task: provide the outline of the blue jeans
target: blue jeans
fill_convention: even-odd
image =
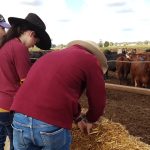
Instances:
[[[10,149],[13,150],[13,130],[11,126],[13,116],[14,115],[8,112],[4,113],[6,112],[1,112],[0,115],[0,150],[4,150],[5,140],[6,142],[6,138],[8,135],[10,142]]]
[[[20,113],[15,113],[14,115],[13,122],[12,127],[13,125],[13,140],[14,150],[69,150],[69,149],[71,142],[71,134],[69,130],[48,124],[39,120],[37,120],[31,117],[24,115]]]

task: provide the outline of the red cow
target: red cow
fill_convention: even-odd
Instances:
[[[143,87],[147,88],[150,87],[150,54],[142,53],[140,54],[138,54],[133,57],[132,58],[131,69],[130,74],[131,72],[131,80],[134,85],[134,86],[139,87]]]
[[[128,75],[130,72],[130,62],[128,58],[125,57],[127,56],[121,56],[117,58],[116,61],[116,74],[118,79],[119,79],[121,85],[122,81],[126,81],[126,84],[128,84]]]

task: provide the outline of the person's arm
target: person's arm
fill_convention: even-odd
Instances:
[[[13,57],[15,65],[18,75],[20,79],[20,84],[22,84],[25,79],[28,72],[31,66],[30,57],[29,59],[29,54],[28,49],[23,45],[20,44],[16,45],[13,51],[14,59]]]
[[[93,125],[93,123],[88,122],[88,120],[86,118],[85,114],[81,115],[78,117],[78,120],[76,120],[76,123],[78,127],[81,131],[82,132],[89,135],[92,129]]]
[[[86,114],[86,119],[91,123],[96,122],[99,118],[99,117],[103,115],[105,106],[106,104],[106,94],[105,85],[104,76],[100,67],[98,64],[93,62],[90,67],[90,69],[87,74],[87,81],[86,96],[87,94],[89,108]]]
[[[90,57],[90,58],[86,64],[86,66],[84,69],[86,85],[86,93],[88,100],[88,106],[89,104],[88,111],[84,113],[86,114],[81,115],[76,119],[76,123],[82,132],[90,134],[91,131],[94,123],[97,121],[98,121],[99,117],[103,115],[104,110],[106,102],[106,96],[105,85],[104,76],[96,57]]]
[[[94,123],[99,119],[99,117],[103,115],[106,102],[106,93],[105,89],[104,76],[102,70],[101,70],[99,65],[97,61],[97,60],[95,61],[91,61],[89,65],[88,63],[88,68],[86,74],[86,94],[88,99],[88,103],[89,107],[87,112],[83,116],[81,115],[78,120],[78,122],[77,124],[80,130],[85,133],[90,134],[91,130],[92,130],[93,124]]]

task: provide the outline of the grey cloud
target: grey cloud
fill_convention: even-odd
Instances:
[[[42,4],[42,1],[40,0],[35,0],[29,1],[23,0],[21,3],[25,5],[27,5],[38,6]]]
[[[128,8],[129,9],[124,9],[116,11],[118,13],[133,13],[134,11],[132,9]]]
[[[68,19],[61,19],[57,21],[59,22],[63,22],[64,23],[72,21]]]
[[[145,22],[150,22],[150,18],[142,18],[144,19],[140,19],[140,21]]]
[[[121,1],[123,2],[119,2],[111,3],[107,4],[107,6],[114,10],[116,13],[133,13],[134,12],[132,8],[131,9],[125,1]]]
[[[123,28],[122,31],[133,31],[135,29],[131,28]]]
[[[112,7],[116,7],[125,6],[126,4],[126,2],[114,2],[116,3],[111,3],[107,4],[107,6]]]

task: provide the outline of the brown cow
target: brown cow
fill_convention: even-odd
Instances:
[[[134,86],[139,87],[143,87],[147,88],[150,87],[150,54],[142,53],[140,54],[138,54],[132,57],[133,62],[131,64],[131,71],[130,69],[131,76],[131,80],[134,85]]]
[[[122,84],[122,81],[126,81],[126,84],[128,84],[128,75],[130,72],[130,62],[128,58],[125,57],[127,56],[121,56],[117,58],[116,61],[116,73],[117,77],[119,80],[120,84]]]

